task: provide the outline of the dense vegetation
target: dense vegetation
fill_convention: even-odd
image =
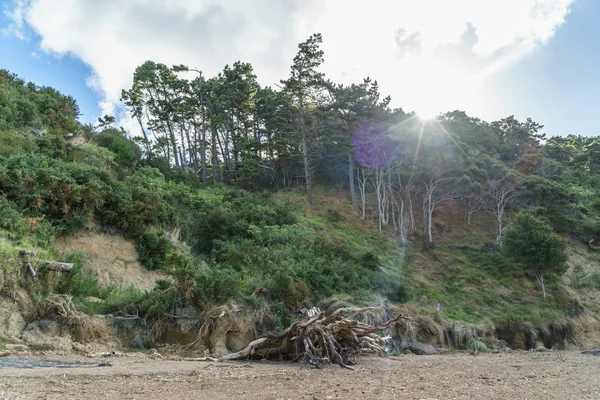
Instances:
[[[167,274],[152,292],[103,286],[83,268],[81,257],[72,254],[77,269],[53,287],[35,287],[39,296],[51,290],[73,294],[85,310],[135,313],[153,319],[167,318],[177,306],[193,305],[201,309],[235,300],[256,308],[269,307],[275,316],[274,323],[283,323],[296,308],[334,297],[353,303],[367,303],[375,293],[396,302],[410,301],[418,308],[444,302],[443,318],[477,323],[489,318],[546,316],[553,319],[557,312],[579,312],[556,280],[564,265],[564,246],[556,233],[593,244],[600,235],[598,216],[600,209],[600,144],[597,138],[574,136],[544,138],[542,125],[509,117],[489,123],[454,110],[426,122],[413,113],[389,109],[390,99],[381,97],[377,82],[367,78],[360,84],[345,86],[328,81],[317,69],[323,60],[318,34],[301,44],[290,73],[279,90],[259,86],[250,64],[237,62],[212,79],[184,66],[170,67],[149,61],[136,69],[132,88],[123,91],[123,101],[140,125],[140,133],[117,129],[112,115],[100,119],[97,126],[79,124],[77,104],[68,96],[24,81],[6,71],[0,71],[0,217],[2,269],[16,262],[15,250],[28,245],[51,255],[54,237],[78,232],[92,221],[105,228],[115,229],[135,242],[142,264]],[[540,315],[526,303],[513,307],[526,287],[521,281],[531,269],[538,279],[549,270],[550,296]],[[436,278],[418,270],[417,257],[445,265]],[[555,253],[545,258],[521,248],[523,243],[551,247]],[[515,292],[500,298],[489,287],[510,287]],[[308,206],[297,200],[295,188],[306,189]],[[504,255],[502,244],[507,225],[507,245],[517,260]],[[102,297],[104,303],[85,303],[88,296]],[[0,292],[10,293],[7,279],[0,281]],[[332,190],[324,205],[314,198]],[[509,222],[517,210],[523,210],[512,227]]]

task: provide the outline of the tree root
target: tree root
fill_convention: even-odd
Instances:
[[[305,358],[311,365],[321,368],[324,363],[336,364],[343,368],[353,370],[352,366],[355,362],[356,356],[365,351],[372,351],[382,357],[386,355],[385,344],[389,337],[381,337],[377,333],[383,331],[402,319],[412,319],[408,315],[400,313],[396,317],[381,325],[369,325],[353,319],[343,318],[343,314],[354,314],[373,309],[374,308],[340,308],[327,317],[317,308],[302,311],[299,319],[281,333],[268,333],[262,337],[253,341],[240,351],[222,357],[219,361],[255,358],[276,358],[288,360],[297,360]]]

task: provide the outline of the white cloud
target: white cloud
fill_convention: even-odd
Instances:
[[[24,16],[25,4],[26,6],[25,0],[15,0],[13,7],[5,6],[3,12],[7,18],[11,21],[9,25],[4,29],[0,32],[5,35],[13,35],[22,40],[25,40],[24,25],[25,25]]]
[[[89,65],[92,73],[87,83],[100,95],[103,113],[114,109],[122,89],[130,86],[134,69],[148,59],[168,64],[187,64],[201,69],[210,76],[218,73],[225,64],[240,60],[251,62],[262,84],[273,84],[286,77],[298,43],[314,32],[323,32],[326,63],[323,68],[331,79],[346,82],[357,81],[368,75],[379,80],[383,93],[392,95],[394,104],[409,109],[428,109],[442,111],[451,108],[462,108],[477,114],[481,96],[479,83],[532,50],[548,42],[565,19],[573,0],[371,0],[190,0],[108,0],[98,1],[76,0],[17,0],[10,14],[16,32],[22,32],[24,22],[39,34],[41,50],[49,53],[74,55]]]

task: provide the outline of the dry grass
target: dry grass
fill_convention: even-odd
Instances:
[[[82,343],[112,340],[115,336],[116,332],[105,320],[102,316],[89,316],[79,311],[73,303],[71,297],[67,295],[54,294],[39,302],[35,307],[34,314],[37,319],[42,319],[52,314],[56,314],[61,317],[62,321],[70,327],[71,336],[73,340]]]
[[[151,290],[154,286],[156,280],[165,279],[165,275],[158,271],[149,271],[138,262],[138,255],[133,243],[118,235],[110,235],[94,232],[85,231],[72,236],[57,239],[55,245],[58,251],[64,253],[80,253],[84,255],[85,267],[91,270],[99,279],[104,286],[111,284],[121,288],[132,285],[141,290]]]

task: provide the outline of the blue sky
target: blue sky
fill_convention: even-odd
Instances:
[[[284,77],[303,33],[286,26],[300,17],[317,22],[302,24],[303,30],[323,32],[327,74],[335,80],[354,81],[367,74],[379,78],[382,91],[392,96],[395,105],[410,110],[446,111],[457,108],[466,110],[469,114],[489,120],[513,114],[522,119],[529,117],[545,125],[548,135],[584,134],[597,136],[596,115],[600,108],[600,23],[600,0],[551,0],[557,3],[571,3],[563,24],[557,24],[553,37],[541,39],[525,51],[517,45],[501,47],[502,41],[517,38],[525,43],[526,33],[500,26],[486,38],[484,30],[489,24],[484,11],[473,15],[475,42],[479,42],[480,48],[468,44],[464,58],[457,52],[450,61],[451,71],[436,69],[442,59],[435,55],[427,56],[426,38],[433,48],[456,45],[439,39],[456,29],[456,38],[465,36],[464,27],[472,22],[461,15],[449,16],[441,32],[419,27],[440,25],[440,20],[428,21],[428,11],[411,10],[411,20],[423,19],[416,28],[394,17],[386,2],[379,4],[382,19],[375,21],[369,35],[355,34],[357,25],[342,25],[341,19],[350,21],[363,15],[364,7],[353,8],[335,9],[335,3],[303,1],[293,9],[286,9],[279,3],[266,4],[272,0],[255,0],[258,14],[252,15],[252,9],[238,11],[220,4],[209,13],[195,8],[200,2],[180,2],[182,9],[166,9],[167,5],[160,0],[143,10],[149,22],[139,21],[140,9],[131,9],[133,31],[117,33],[117,38],[102,34],[102,28],[114,23],[113,33],[123,29],[128,11],[117,2],[107,0],[102,6],[82,0],[77,14],[70,10],[61,10],[60,3],[52,0],[0,1],[0,68],[7,69],[39,85],[51,86],[76,98],[83,113],[82,121],[91,122],[118,102],[118,91],[128,85],[134,68],[149,57],[168,64],[187,63],[214,74],[227,63],[242,59],[251,61],[263,83],[271,84]],[[463,90],[461,86],[470,83],[469,60],[489,66],[503,52],[515,59],[500,68],[475,87]],[[406,45],[411,52],[414,43],[394,41],[388,36],[399,29],[416,34],[405,37],[422,39],[416,46],[422,51],[411,58],[399,60],[396,46]],[[213,39],[201,41],[193,35],[195,27],[211,25],[211,18],[232,23],[225,34],[215,34]],[[97,32],[90,27],[99,14],[108,16]],[[165,22],[161,36],[152,36],[161,17]],[[13,9],[21,7],[23,15],[16,19]],[[243,38],[258,36],[262,39],[245,42]],[[190,16],[204,19],[187,24]],[[521,12],[520,3],[514,3],[515,13]],[[166,41],[164,32],[172,33],[173,37]],[[198,36],[207,37],[205,32],[198,32]],[[61,25],[51,23],[61,18]],[[268,38],[269,44],[259,45]]]
[[[549,134],[565,135],[569,134],[600,135],[600,131],[596,117],[600,112],[600,25],[598,21],[600,14],[600,0],[581,0],[575,2],[565,24],[559,27],[554,38],[544,47],[539,48],[519,62],[499,73],[489,87],[490,91],[496,94],[497,101],[492,107],[497,107],[505,113],[513,113],[520,118],[530,117],[540,123],[544,124]]]
[[[90,68],[81,61],[71,56],[61,56],[44,54],[39,48],[39,37],[34,36],[29,40],[22,40],[12,35],[0,34],[0,69],[6,69],[17,74],[24,79],[31,81],[41,86],[51,86],[66,94],[73,96],[80,106],[83,121],[95,121],[100,114],[100,109],[98,105],[99,97],[86,83],[86,79],[90,74]],[[0,14],[0,30],[6,27],[10,22],[5,14]]]

